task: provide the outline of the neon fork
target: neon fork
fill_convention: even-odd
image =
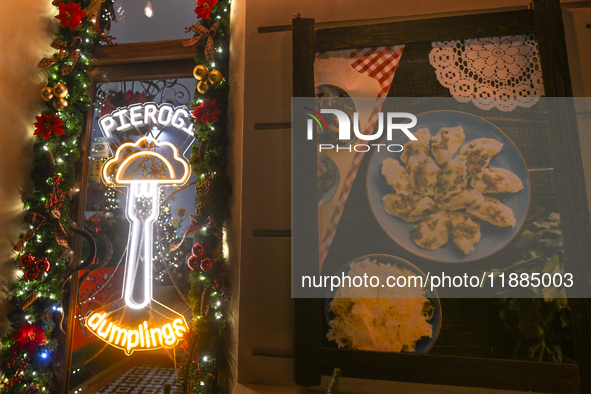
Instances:
[[[126,262],[123,293],[126,304],[132,309],[142,309],[150,303],[152,296],[152,270],[153,226],[159,213],[158,183],[147,181],[137,181],[130,184],[130,191],[126,206],[126,215],[131,224],[130,237],[128,244]],[[142,197],[149,201],[150,214],[146,217],[138,216],[137,203]],[[141,286],[139,291],[135,291],[137,285]],[[141,275],[140,284],[136,279]]]

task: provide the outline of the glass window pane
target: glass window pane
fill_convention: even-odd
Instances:
[[[91,265],[80,271],[79,304],[73,342],[71,389],[87,385],[96,373],[114,367],[113,360],[128,360],[124,355],[135,350],[149,350],[174,356],[173,344],[183,332],[164,328],[167,323],[176,328],[191,321],[191,309],[183,299],[189,288],[187,258],[191,253],[192,237],[183,237],[195,207],[195,175],[191,174],[189,161],[194,140],[190,122],[190,105],[196,82],[194,78],[178,80],[158,80],[97,84],[97,97],[94,104],[94,123],[89,162],[89,182],[87,188],[85,228],[96,242],[96,256]],[[113,335],[106,332],[116,326],[127,330],[127,344],[116,343],[118,332]],[[85,239],[82,254],[83,263],[89,262],[90,244]],[[97,322],[103,313],[106,324],[92,328],[93,314]],[[113,171],[102,171],[107,162],[116,159]],[[134,331],[138,332],[137,345],[131,346]]]
[[[125,43],[169,40],[178,39],[187,39],[193,37],[185,32],[185,28],[193,25],[197,21],[195,12],[196,2],[185,0],[115,0],[113,8],[117,21],[111,23],[110,35],[116,37],[116,42],[120,44]]]

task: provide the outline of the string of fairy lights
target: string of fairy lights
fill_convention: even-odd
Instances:
[[[23,205],[26,213],[24,231],[17,245],[16,272],[17,276],[10,300],[13,309],[8,315],[11,330],[2,339],[0,393],[52,392],[52,361],[56,358],[57,342],[56,330],[61,323],[63,310],[61,304],[63,290],[60,281],[66,273],[67,264],[71,256],[64,230],[68,226],[69,198],[79,192],[74,187],[74,167],[79,155],[78,142],[84,123],[84,115],[92,102],[87,90],[91,83],[89,72],[93,50],[101,39],[92,22],[89,7],[93,1],[87,0],[79,1],[73,0],[67,3],[56,2],[56,17],[60,22],[51,47],[57,50],[52,57],[43,59],[38,65],[46,70],[45,86],[41,91],[41,98],[45,103],[36,119],[31,160],[33,164],[28,189],[24,192]]]
[[[169,280],[176,280],[174,273],[179,269],[182,258],[180,254],[182,251],[178,249],[173,251],[169,250],[171,246],[178,241],[177,229],[173,224],[170,204],[166,200],[166,193],[161,188],[160,193],[160,213],[157,222],[157,226],[155,244],[154,266],[156,267],[157,271],[154,276],[154,280],[158,283],[164,284],[169,272],[174,276]],[[164,264],[169,264],[169,269],[167,270]]]
[[[229,83],[222,75],[227,75],[229,58],[230,20],[229,15],[231,0],[197,0],[197,23],[193,28],[196,38],[207,32],[206,37],[195,45],[195,63],[194,76],[198,81],[193,104],[195,109],[193,123],[197,144],[193,147],[191,164],[194,174],[200,174],[195,188],[197,208],[192,220],[198,229],[193,235],[194,246],[188,262],[191,269],[189,298],[194,318],[184,344],[185,356],[178,374],[177,389],[180,394],[212,392],[212,386],[225,383],[219,377],[220,369],[229,368],[227,355],[224,351],[224,333],[228,327],[227,310],[230,295],[228,291],[225,234],[221,227],[229,215],[229,198],[231,191],[229,179],[226,173],[227,158],[226,149],[228,145],[227,120]],[[208,46],[214,50],[208,52]]]
[[[105,200],[104,210],[107,212],[114,212],[118,210],[120,208],[117,197],[117,191],[113,188],[109,187],[105,193]]]

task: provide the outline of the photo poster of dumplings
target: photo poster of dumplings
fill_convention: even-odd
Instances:
[[[404,45],[323,52],[317,53],[314,68],[316,97],[320,99],[320,108],[330,108],[334,102],[343,103],[340,109],[352,116],[353,111],[359,113],[359,128],[362,133],[370,133],[373,129],[379,112],[387,95],[403,52]],[[338,227],[340,216],[348,198],[349,192],[364,154],[360,152],[351,153],[347,150],[334,151],[318,154],[318,201],[320,270]],[[321,143],[335,143],[343,148],[354,147],[359,141],[338,141],[333,133],[329,130],[318,137]],[[329,120],[332,115],[324,115]],[[358,98],[371,98],[362,100]]]
[[[442,79],[444,68],[448,75],[462,72],[450,53],[458,54],[456,41],[434,42],[418,51],[407,45],[399,60],[389,96],[381,101],[381,111],[403,112],[415,115],[418,123],[410,130],[417,140],[412,142],[403,132],[394,132],[391,140],[385,140],[386,132],[376,141],[355,141],[356,144],[400,144],[403,148],[400,153],[374,147],[360,155],[345,149],[321,151],[318,162],[319,208],[319,262],[322,275],[340,274],[347,265],[361,256],[383,254],[400,258],[416,266],[423,272],[480,275],[484,272],[543,272],[561,269],[563,260],[562,240],[548,125],[548,112],[552,104],[543,97],[541,69],[530,65],[539,63],[531,35],[473,40],[461,40],[463,53],[477,57],[472,66],[484,67],[487,73],[498,78],[480,79],[479,93],[496,87],[501,97],[467,99],[455,93],[449,82]],[[340,56],[318,54],[315,65],[317,97],[344,111],[354,105],[361,121],[360,130],[372,109],[370,103],[353,95],[369,95],[372,86],[367,77],[351,71],[345,51],[339,51]],[[417,64],[417,53],[439,87],[435,93],[446,97],[414,97],[390,97]],[[440,297],[500,297],[494,290],[446,289]],[[512,64],[504,75],[499,71],[504,65],[496,56]],[[532,89],[529,93],[524,91],[526,85],[513,83],[527,78]],[[563,297],[564,290],[552,289],[552,297]],[[346,179],[352,168],[355,177]]]

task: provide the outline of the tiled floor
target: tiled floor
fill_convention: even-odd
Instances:
[[[114,380],[94,394],[128,393],[131,394],[162,394],[165,383],[170,383],[172,387],[171,393],[176,394],[176,376],[174,368],[166,368],[157,366],[141,365],[131,369]]]

